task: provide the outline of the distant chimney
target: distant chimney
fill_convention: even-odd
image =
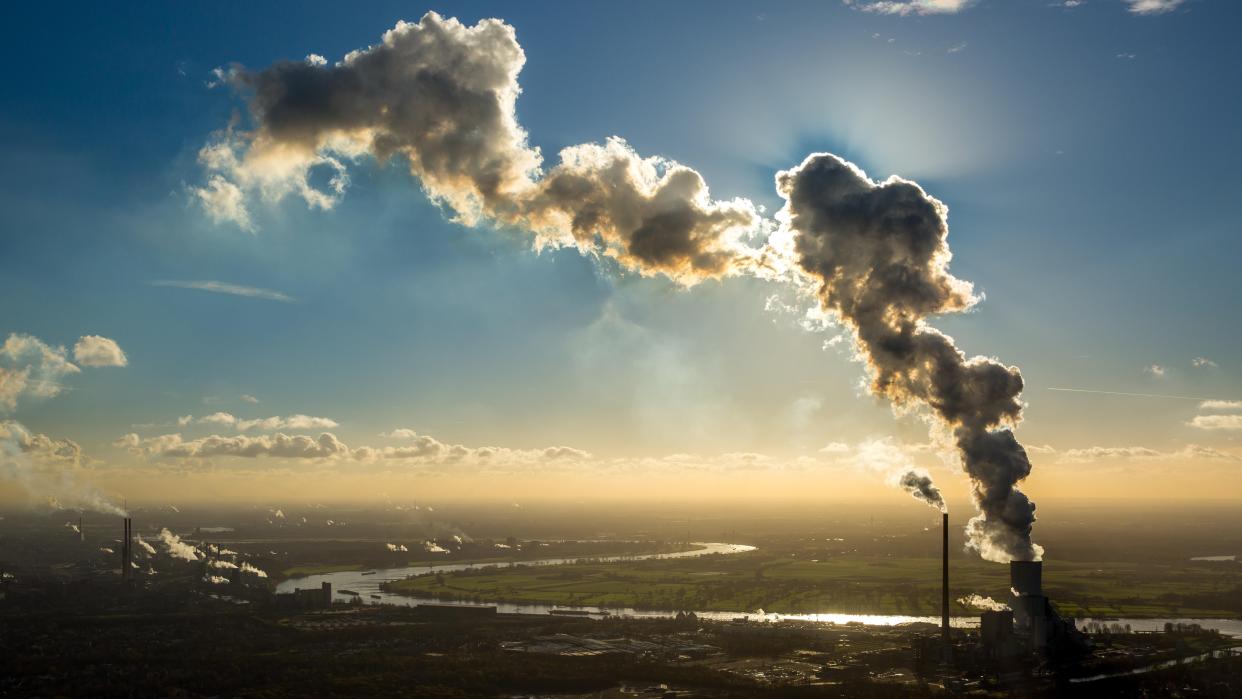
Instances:
[[[79,521],[78,530],[80,541],[84,542],[83,519],[80,514]]]
[[[122,580],[129,581],[131,577],[132,543],[132,519],[126,516],[123,521],[124,529],[124,536],[121,549]]]
[[[949,514],[945,512],[942,519],[942,634],[945,657],[948,658],[950,646],[949,570]]]

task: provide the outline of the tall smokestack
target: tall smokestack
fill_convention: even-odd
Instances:
[[[950,645],[949,597],[949,515],[945,511],[942,517],[942,634],[946,659],[948,657]]]
[[[130,579],[131,567],[131,542],[132,520],[128,517],[124,517],[124,538],[122,544],[122,579],[127,581]]]
[[[83,524],[83,519],[81,514],[79,518],[78,530],[80,542],[84,542],[84,534],[82,526]]]

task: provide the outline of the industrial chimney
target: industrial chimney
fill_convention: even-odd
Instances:
[[[944,511],[942,522],[942,632],[945,659],[948,660],[950,649],[949,568],[949,514]]]
[[[121,551],[122,580],[129,581],[131,577],[131,564],[132,552],[131,548],[132,536],[132,519],[126,516],[123,521],[124,530]]]

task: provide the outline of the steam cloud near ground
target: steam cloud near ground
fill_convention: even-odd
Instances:
[[[34,500],[54,509],[84,509],[110,514],[124,515],[124,511],[82,477],[82,449],[73,441],[30,432],[25,426],[15,420],[0,420],[0,481],[11,483]],[[49,345],[34,336],[12,333],[0,347],[0,418],[17,410],[19,400],[52,398],[66,391],[65,379],[82,371],[71,361],[66,347]],[[80,338],[74,348],[74,361],[86,367],[118,367],[127,365],[127,359],[115,341],[101,336],[87,335]]]
[[[818,153],[776,176],[776,189],[786,202],[774,222],[763,219],[749,200],[713,200],[699,172],[662,158],[641,156],[620,138],[565,148],[549,170],[516,119],[517,77],[526,59],[511,26],[492,18],[470,27],[430,12],[417,23],[400,22],[376,45],[350,53],[334,65],[317,55],[252,71],[237,65],[217,71],[217,79],[247,99],[253,129],[224,129],[199,154],[208,179],[191,192],[212,218],[256,230],[251,204],[257,199],[273,202],[293,194],[314,208],[332,208],[349,186],[347,162],[370,158],[383,163],[398,157],[428,192],[466,226],[484,222],[530,234],[536,247],[574,246],[585,254],[613,258],[625,269],[644,275],[664,275],[684,285],[739,273],[785,279],[805,289],[846,326],[871,373],[871,392],[892,402],[896,410],[917,410],[933,419],[933,429],[953,442],[970,481],[978,513],[967,526],[969,545],[989,560],[1038,559],[1043,551],[1030,540],[1035,505],[1016,487],[1032,467],[1011,429],[1021,420],[1022,377],[1017,369],[984,357],[967,358],[949,337],[926,324],[930,315],[966,311],[978,301],[970,284],[949,274],[947,207],[912,182],[894,177],[879,183],[836,155]],[[936,506],[939,490],[916,474],[897,483]],[[327,188],[314,188],[312,179],[327,173]],[[767,234],[767,244],[749,245]]]

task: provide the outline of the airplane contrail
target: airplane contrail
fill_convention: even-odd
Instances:
[[[1046,390],[1052,391],[1097,394],[1133,397],[1163,398],[1168,399],[1186,400],[1199,402],[1213,400],[1217,399],[1195,397],[1167,394],[1157,394],[1125,392],[1101,390],[1068,388],[1050,387]]]

